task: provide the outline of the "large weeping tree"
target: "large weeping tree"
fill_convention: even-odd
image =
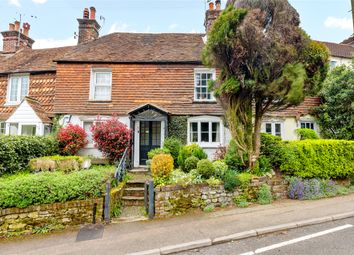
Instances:
[[[221,69],[221,73],[216,82],[211,84],[210,87],[223,107],[230,129],[233,138],[237,144],[238,152],[245,165],[252,168],[260,155],[260,135],[262,119],[265,113],[300,104],[304,99],[306,95],[315,95],[321,88],[321,84],[326,76],[328,67],[327,63],[329,56],[328,49],[323,45],[310,39],[308,35],[299,27],[300,21],[297,11],[285,0],[238,0],[229,2],[228,6],[221,14],[215,22],[208,36],[208,40],[203,53],[204,64]]]

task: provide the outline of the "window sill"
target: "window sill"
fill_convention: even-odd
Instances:
[[[96,104],[94,103],[101,104],[107,104],[112,103],[112,100],[89,100],[88,103],[91,103]]]
[[[7,102],[3,105],[6,106],[16,106],[20,104],[20,102]]]
[[[193,104],[217,104],[217,101],[215,100],[195,100],[194,99]]]
[[[212,143],[200,142],[202,143],[195,142],[193,143],[189,142],[189,144],[196,144],[203,148],[208,149],[215,149],[223,145],[221,144],[223,143],[218,142],[216,143]]]

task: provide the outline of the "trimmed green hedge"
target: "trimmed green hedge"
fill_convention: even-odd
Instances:
[[[306,140],[302,141],[289,142],[284,144],[284,153],[281,166],[280,167],[281,171],[291,175],[306,178],[346,178],[354,174],[354,141],[336,140]]]
[[[85,199],[101,197],[105,189],[105,182],[113,176],[115,170],[113,166],[106,167],[98,166],[88,170],[79,171],[69,174],[65,174],[61,172],[44,172],[36,174],[20,173],[10,176],[0,178],[0,208],[13,208],[11,207],[24,208],[32,205],[49,204],[57,202],[64,202],[72,200],[83,200]]]
[[[0,136],[0,175],[7,173],[14,173],[26,169],[29,161],[34,158],[54,155],[58,154],[58,143],[55,138],[51,137],[19,136]]]

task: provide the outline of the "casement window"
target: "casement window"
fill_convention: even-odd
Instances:
[[[7,96],[7,103],[12,104],[16,104],[20,103],[23,98],[27,96],[28,96],[29,90],[29,76],[27,75],[15,75],[9,77],[8,91]]]
[[[203,146],[216,146],[222,144],[222,123],[220,119],[216,117],[195,117],[189,119],[188,124],[188,143],[197,143]]]
[[[263,125],[265,125],[265,131],[266,133],[281,137],[282,137],[282,123],[272,122],[267,122]]]
[[[330,69],[332,69],[336,67],[337,65],[337,61],[332,60],[331,62],[330,60]]]
[[[9,134],[12,135],[18,135],[18,130],[19,126],[18,123],[10,123],[9,128]]]
[[[111,99],[112,85],[112,71],[109,69],[93,69],[91,73],[91,79],[90,96],[90,100],[99,101],[110,101]]]
[[[44,125],[44,136],[47,136],[51,134],[52,130],[52,126],[50,125]]]
[[[26,136],[35,136],[36,134],[36,125],[21,125],[21,135]]]
[[[198,68],[197,70],[196,68],[194,73],[195,79],[195,85],[194,100],[197,101],[215,101],[215,99],[212,92],[209,91],[208,86],[210,80],[215,80],[216,78],[215,70],[213,69]]]
[[[301,121],[300,124],[301,128],[305,128],[314,130],[315,129],[314,126],[314,122],[308,121]]]
[[[4,122],[0,122],[0,135],[4,135],[6,132],[6,123]]]

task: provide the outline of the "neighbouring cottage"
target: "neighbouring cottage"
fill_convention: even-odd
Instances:
[[[80,153],[84,155],[102,156],[94,147],[90,129],[99,114],[103,120],[114,114],[134,132],[132,160],[134,167],[145,165],[148,151],[161,146],[167,136],[177,136],[189,143],[199,143],[211,158],[218,147],[227,145],[230,139],[230,133],[224,122],[223,111],[220,105],[208,89],[208,81],[217,77],[218,70],[207,68],[202,64],[201,53],[207,38],[206,34],[163,33],[159,34],[142,33],[114,33],[99,37],[100,26],[96,19],[96,9],[92,7],[83,11],[83,17],[78,19],[79,27],[78,42],[76,46],[49,49],[33,50],[32,45],[35,41],[29,37],[29,24],[25,23],[21,31],[19,21],[9,25],[9,31],[2,32],[4,44],[0,57],[0,134],[23,135],[45,135],[50,132],[50,127],[55,115],[59,116],[59,123],[63,125],[70,123],[77,124],[83,127],[89,135],[89,144]],[[295,130],[302,127],[310,128],[319,131],[316,123],[309,110],[320,103],[319,98],[308,98],[299,106],[268,114],[264,120],[262,131],[280,136],[285,140],[298,140]],[[344,44],[325,43],[331,51],[331,64],[349,63],[354,50],[348,43]],[[207,32],[221,12],[220,1],[215,1],[206,12],[205,25]]]

